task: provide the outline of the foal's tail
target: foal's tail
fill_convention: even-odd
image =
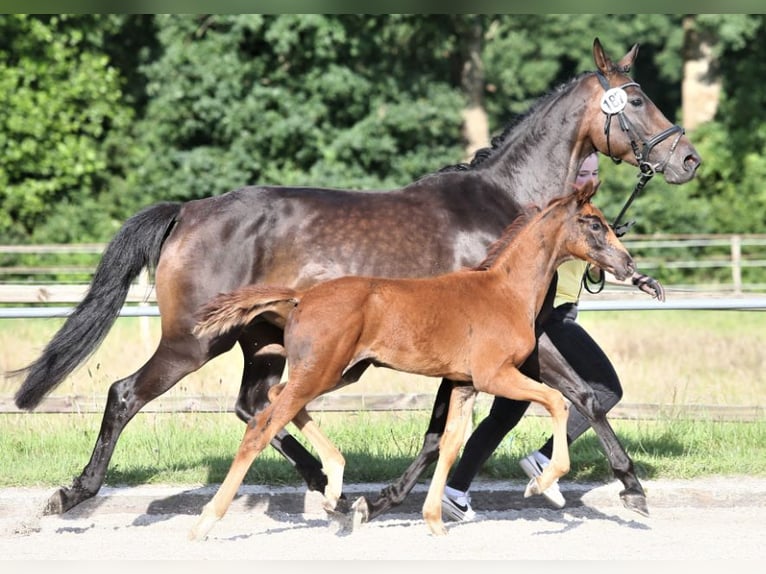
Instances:
[[[28,366],[9,373],[12,377],[26,373],[26,378],[14,397],[17,408],[30,410],[39,404],[43,397],[57,386],[76,368],[92,354],[105,337],[118,316],[133,281],[145,267],[154,267],[158,262],[162,245],[171,230],[181,207],[181,202],[156,204],[141,211],[127,220],[108,245],[97,267],[88,292],[44,349],[40,357]]]
[[[208,302],[200,312],[200,319],[194,329],[194,334],[198,336],[208,335],[213,336],[229,331],[235,328],[245,326],[262,314],[268,314],[275,315],[279,322],[283,323],[290,311],[299,302],[299,292],[287,287],[276,287],[261,285],[250,285],[231,292],[220,294]]]

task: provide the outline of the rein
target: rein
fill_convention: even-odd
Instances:
[[[639,168],[638,180],[631,194],[612,224],[612,228],[618,237],[623,237],[636,221],[621,224],[622,219],[632,203],[655,174],[664,170],[685,131],[682,127],[676,124],[664,130],[648,140],[638,136],[643,145],[640,149],[633,136],[637,132],[623,111],[628,99],[624,88],[631,87],[641,88],[639,84],[631,81],[611,89],[607,79],[601,71],[597,71],[596,75],[605,91],[600,105],[605,115],[604,132],[606,136],[607,150],[609,156],[616,165],[623,161],[611,154],[610,130],[613,116],[617,116],[621,128],[628,138]],[[596,279],[590,276],[590,265],[587,265],[583,278],[583,284],[586,290],[592,294],[600,293],[605,285],[605,273],[600,268]],[[654,147],[676,133],[676,136],[664,160],[658,164],[649,164],[648,157]]]

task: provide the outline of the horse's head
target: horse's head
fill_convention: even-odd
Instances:
[[[597,71],[584,82],[590,91],[586,121],[589,138],[596,149],[616,161],[625,161],[640,168],[644,174],[662,173],[668,183],[679,184],[691,180],[701,162],[700,156],[686,136],[682,127],[672,124],[632,78],[628,74],[638,52],[638,44],[634,45],[617,63],[613,62],[605,52],[598,38],[593,43],[593,55]]]
[[[573,256],[587,261],[609,272],[619,280],[623,280],[631,276],[635,270],[635,265],[633,259],[618,238],[600,210],[590,202],[601,182],[589,180],[580,186],[575,185],[574,201],[570,200],[569,204],[575,212],[567,216],[565,220],[565,230],[566,234],[565,249]]]

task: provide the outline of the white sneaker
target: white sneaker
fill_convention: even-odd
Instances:
[[[474,520],[476,516],[470,505],[470,496],[467,492],[463,493],[446,485],[442,498],[442,515],[452,520],[458,522],[466,522]]]
[[[538,451],[535,451],[530,454],[519,461],[520,466],[530,479],[534,478],[541,475],[545,467],[550,463],[550,459]],[[542,494],[549,502],[557,508],[563,508],[567,502],[560,491],[557,479]]]

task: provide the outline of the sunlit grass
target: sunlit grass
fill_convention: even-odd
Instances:
[[[117,446],[106,480],[107,485],[220,483],[227,472],[245,428],[232,414],[215,414],[140,414],[129,424]],[[646,479],[733,475],[766,476],[766,421],[751,423],[709,422],[677,419],[654,421],[613,421],[613,426],[635,463],[639,477]],[[0,486],[55,486],[70,483],[88,460],[99,425],[100,415],[43,415],[9,414],[0,416]],[[388,482],[400,476],[421,448],[428,413],[362,413],[316,413],[316,418],[347,459],[345,483]],[[550,421],[545,417],[525,417],[500,446],[482,470],[479,478],[504,479],[524,479],[517,459],[543,444],[550,431]],[[612,475],[600,446],[591,430],[571,446],[572,468],[566,479],[582,481],[609,481]],[[269,447],[256,459],[245,482],[252,484],[297,485],[302,482],[290,464]]]

